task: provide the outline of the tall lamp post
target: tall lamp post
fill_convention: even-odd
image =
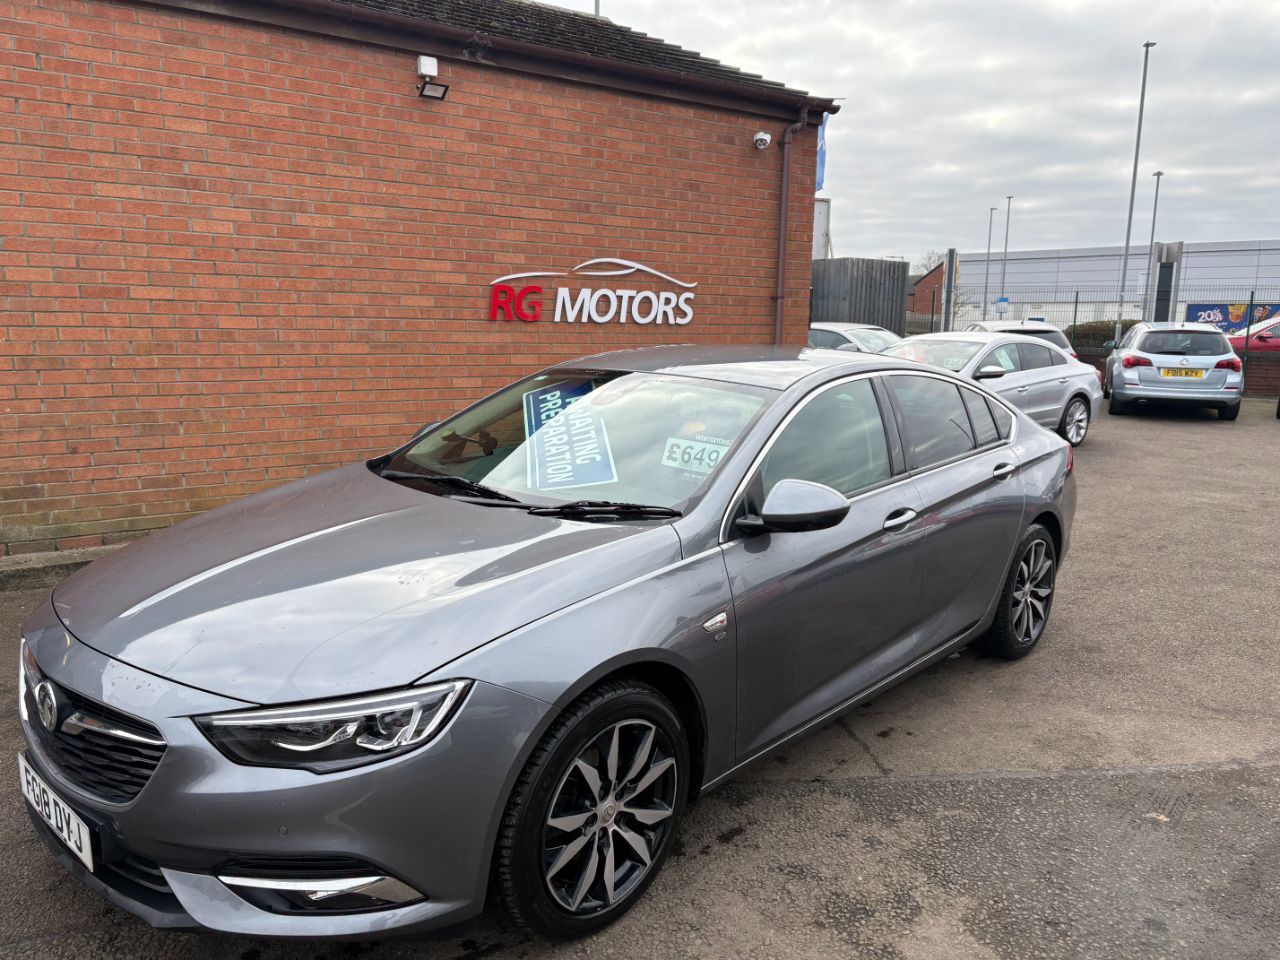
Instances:
[[[1118,308],[1114,337],[1117,342],[1123,337],[1123,312],[1127,274],[1137,176],[1138,170],[1148,71],[1149,53],[1155,42],[1148,41],[1143,44],[1144,54],[1134,158],[1131,181],[1125,239],[1123,251]]]
[[[1144,289],[1142,312],[1142,320],[1148,320],[1147,311],[1149,298],[1151,294],[1151,280],[1154,262],[1154,248],[1160,186],[1161,178],[1165,175],[1163,171],[1157,170],[1152,174],[1156,180],[1152,219],[1146,282]],[[1154,319],[1154,303],[1152,303],[1152,310]]]
[[[984,282],[982,312],[982,319],[985,323],[987,316],[991,246],[993,219],[994,214],[998,208],[993,206],[989,208],[988,238],[984,271]]]
[[[1003,299],[1005,295],[1005,287],[1009,233],[1012,195],[1006,195],[1007,206],[1006,213],[1006,223],[1002,259],[1000,285],[1000,295]]]

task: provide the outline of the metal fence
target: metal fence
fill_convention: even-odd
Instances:
[[[1008,298],[1007,312],[998,314],[996,301],[1002,291],[989,289],[986,320],[1042,320],[1060,327],[1077,348],[1099,348],[1114,336],[1117,315],[1125,329],[1153,311],[1145,299],[1147,292],[1143,285],[1129,284],[1122,303],[1118,284],[1104,284],[1063,286],[1058,284],[1009,284],[1002,293]],[[1229,333],[1241,332],[1247,322],[1256,323],[1280,316],[1280,287],[1252,287],[1246,284],[1178,284],[1169,311],[1169,320],[1213,323]],[[982,284],[958,284],[951,328],[959,330],[983,318]],[[909,315],[908,330],[913,333],[940,329],[940,320],[925,317],[914,321],[920,329],[914,329]]]

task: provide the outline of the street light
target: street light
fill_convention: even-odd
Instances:
[[[1122,257],[1122,268],[1120,284],[1118,311],[1115,328],[1114,339],[1119,342],[1123,334],[1123,312],[1134,204],[1136,189],[1136,182],[1138,170],[1148,71],[1149,51],[1157,43],[1148,41],[1143,44],[1144,54],[1134,158],[1129,199],[1125,239]]]
[[[1165,173],[1157,169],[1153,174],[1156,179],[1155,194],[1152,218],[1146,281],[1144,288],[1142,311],[1142,320],[1148,320],[1147,313],[1148,300],[1151,293],[1151,282],[1154,259],[1154,248],[1160,186],[1160,181]],[[1153,304],[1153,316],[1154,320],[1154,303]]]
[[[989,277],[993,216],[998,208],[994,206],[989,208],[989,216],[988,235],[984,275],[984,283],[982,313],[982,319],[985,323],[987,317],[988,299]]]
[[[1011,210],[1012,195],[1007,195],[1006,225],[1004,239],[1004,245],[1002,257],[1001,278],[1000,284],[1001,288],[1000,296],[1004,299],[1005,293],[1005,285],[1007,261],[1007,256]]]

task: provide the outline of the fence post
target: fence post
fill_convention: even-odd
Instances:
[[[1076,290],[1074,296],[1071,342],[1078,352],[1078,347],[1076,344],[1076,334],[1079,300],[1079,291]]]
[[[1246,392],[1250,347],[1250,329],[1254,308],[1256,290],[1251,290],[1248,306],[1244,318],[1244,330],[1245,354],[1243,361],[1241,384],[1241,397],[1243,398]]]
[[[930,321],[929,332],[934,332],[934,323],[936,314],[937,298],[937,289],[935,286],[931,291],[931,298]]]

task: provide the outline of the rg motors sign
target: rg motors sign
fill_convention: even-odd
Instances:
[[[557,323],[632,323],[642,325],[687,325],[693,320],[695,283],[686,282],[642,264],[614,258],[597,258],[585,262],[568,271],[539,271],[511,274],[491,281],[489,319],[493,321],[516,321],[533,322],[547,319]],[[633,289],[626,278],[645,280],[646,289]]]

